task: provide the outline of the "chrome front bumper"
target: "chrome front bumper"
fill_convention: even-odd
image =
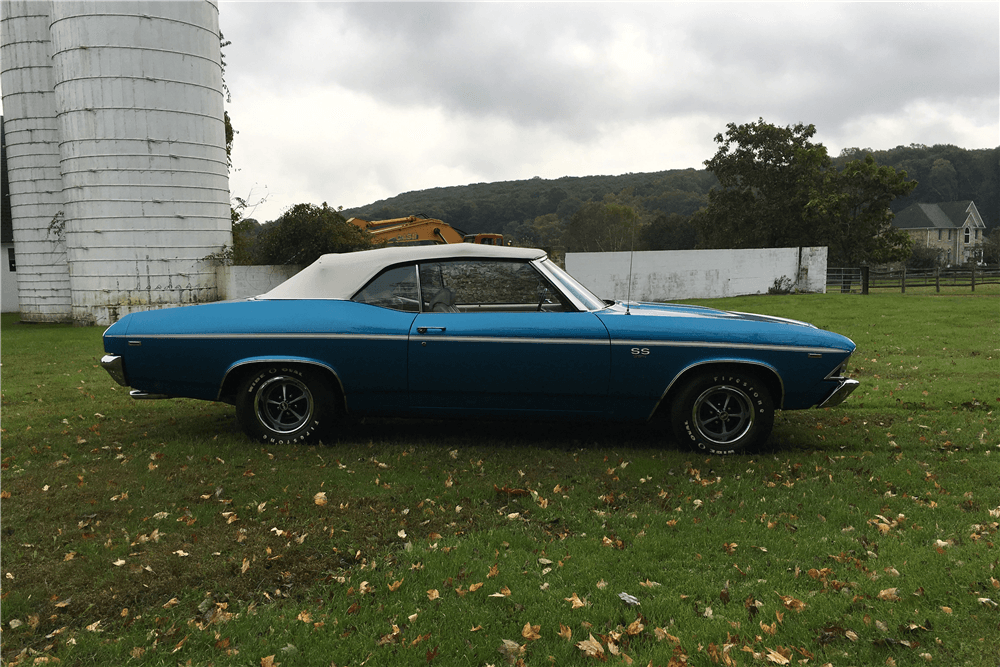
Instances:
[[[848,397],[860,384],[857,380],[844,378],[841,382],[837,389],[824,401],[817,407],[824,408],[835,407],[844,402]]]
[[[116,355],[104,355],[100,361],[101,365],[118,384],[122,386],[129,386],[125,376],[123,362],[121,357]]]

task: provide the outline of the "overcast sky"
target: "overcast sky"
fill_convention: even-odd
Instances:
[[[812,123],[832,156],[849,146],[883,149],[916,143],[991,149],[1000,145],[1000,3],[623,3],[339,3],[243,2],[223,0],[220,5],[220,27],[228,40],[226,80],[233,97],[228,106],[236,130],[232,196],[268,197],[253,215],[262,222],[301,202],[353,207],[413,190],[482,182],[699,168],[716,152],[714,138],[729,122]]]

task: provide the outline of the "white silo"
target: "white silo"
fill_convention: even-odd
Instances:
[[[0,77],[3,90],[4,120],[13,231],[17,268],[19,310],[23,321],[48,322],[69,321],[72,315],[70,281],[66,246],[63,234],[64,221],[58,126],[49,43],[49,3],[35,0],[1,0],[0,5]]]
[[[215,265],[204,258],[231,242],[231,228],[217,3],[209,1],[91,0],[52,2],[49,28],[59,125],[66,240],[74,322],[107,324],[129,311],[217,299]]]

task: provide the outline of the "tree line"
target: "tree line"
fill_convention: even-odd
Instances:
[[[703,248],[743,248],[828,245],[831,265],[877,264],[914,258],[908,236],[891,226],[891,215],[914,203],[974,200],[987,226],[986,260],[1000,261],[1000,219],[1000,148],[968,150],[948,145],[898,147],[884,152],[852,147],[831,158],[822,144],[814,142],[814,125],[777,126],[761,120],[740,125],[731,122],[716,138],[717,152],[701,169],[487,183],[438,188],[406,193],[361,207],[346,210],[303,204],[291,208],[277,220],[260,226],[234,212],[233,262],[242,263],[284,263],[284,255],[295,255],[297,264],[316,253],[366,248],[367,241],[345,218],[386,219],[416,214],[439,219],[466,233],[501,232],[512,244],[570,251],[661,250]],[[310,223],[322,233],[308,233]]]

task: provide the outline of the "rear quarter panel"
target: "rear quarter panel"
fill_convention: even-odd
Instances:
[[[406,340],[414,315],[340,300],[277,300],[267,301],[224,302],[131,314],[105,332],[105,351],[123,356],[127,378],[133,388],[148,392],[211,400],[216,400],[226,374],[247,364],[276,360],[290,360],[321,365],[335,373],[350,400],[361,403],[374,394],[387,404],[406,401]]]

